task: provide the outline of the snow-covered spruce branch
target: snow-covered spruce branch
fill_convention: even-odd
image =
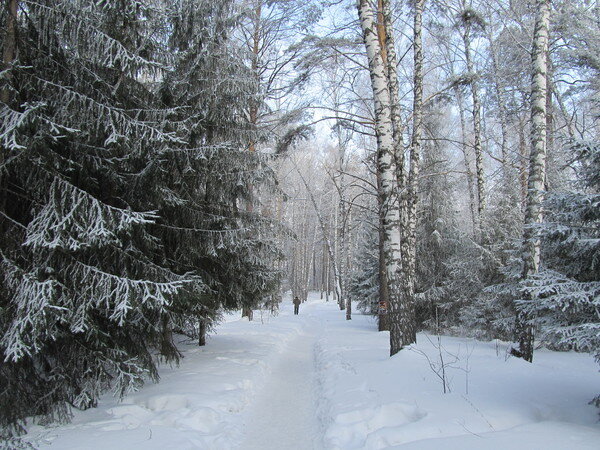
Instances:
[[[0,107],[0,116],[2,117],[2,121],[0,121],[0,143],[5,149],[12,150],[24,150],[26,147],[18,142],[18,133],[21,128],[29,124],[33,119],[38,111],[45,106],[42,102],[29,105],[24,105],[24,112],[15,111],[4,104]]]
[[[45,326],[48,315],[54,315],[60,308],[53,304],[60,294],[58,282],[52,279],[41,281],[19,267],[0,251],[0,266],[3,270],[5,282],[12,292],[12,301],[14,305],[14,319],[0,340],[0,345],[3,349],[4,361],[17,361],[26,355],[30,355],[40,349],[43,341],[42,335],[53,332]]]
[[[146,280],[140,280],[123,277],[106,272],[96,267],[79,262],[75,262],[67,272],[76,280],[81,282],[80,298],[92,305],[106,308],[111,312],[109,319],[118,323],[119,326],[123,326],[128,312],[138,306],[143,306],[153,309],[162,310],[170,304],[172,296],[178,293],[184,286],[192,283],[198,284],[199,280],[191,275],[187,278],[181,277],[177,280],[161,282]],[[129,316],[128,322],[133,322]]]
[[[250,228],[224,229],[206,229],[198,228],[182,227],[165,224],[157,223],[156,225],[163,228],[190,233],[220,234],[237,234],[246,232],[250,231]]]
[[[145,142],[167,142],[178,145],[182,145],[186,143],[179,138],[175,132],[164,132],[158,127],[162,122],[158,120],[139,120],[142,113],[155,112],[159,110],[129,110],[104,104],[85,94],[34,75],[25,74],[30,76],[33,82],[38,84],[42,90],[50,89],[56,91],[65,105],[76,104],[76,112],[68,106],[62,109],[63,116],[62,120],[67,121],[71,120],[73,114],[79,115],[77,123],[81,123],[82,115],[90,115],[90,123],[102,124],[112,131],[106,140],[105,145],[116,142],[129,136],[135,136],[134,143],[140,146]],[[62,128],[71,128],[71,125],[61,124]]]
[[[132,279],[112,274],[75,260],[63,268],[60,273],[55,273],[49,267],[44,274],[25,271],[0,253],[8,286],[13,293],[14,313],[15,318],[0,341],[6,361],[18,361],[25,356],[30,356],[39,351],[50,336],[57,336],[60,324],[66,325],[72,333],[82,333],[89,329],[89,311],[105,311],[106,318],[120,326],[142,320],[139,311],[141,307],[162,311],[171,303],[173,297],[185,287],[194,284],[198,292],[209,289],[193,276],[182,276],[175,280],[162,282]],[[59,277],[67,281],[59,282]],[[41,275],[47,279],[40,279]]]
[[[220,153],[226,151],[240,151],[239,146],[234,143],[219,143],[221,144],[207,145],[197,146],[192,148],[188,147],[170,147],[162,148],[161,152],[166,154],[168,153],[197,154],[203,156],[211,155]]]
[[[541,331],[541,339],[551,345],[561,347],[567,346],[580,351],[592,352],[600,359],[600,281],[586,282],[580,282],[572,279],[556,271],[545,269],[523,281],[521,285],[521,290],[526,298],[516,301],[517,308],[529,316],[532,323],[538,326]]]
[[[169,70],[168,65],[149,60],[129,50],[120,42],[99,29],[94,19],[99,11],[94,11],[95,7],[90,6],[90,2],[59,2],[54,6],[48,6],[32,0],[21,0],[25,7],[33,9],[40,9],[37,13],[28,15],[31,21],[37,18],[45,18],[32,24],[38,29],[41,42],[45,47],[55,43],[47,41],[50,36],[60,36],[69,50],[74,52],[78,58],[89,60],[107,67],[116,68],[132,74],[136,74],[143,69],[148,75],[159,76]],[[47,32],[46,27],[52,26],[53,33]]]
[[[212,212],[205,211],[193,198],[184,198],[167,188],[161,188],[165,200],[170,206],[178,208],[182,217],[188,214],[195,223],[200,222],[221,223],[223,227],[229,227],[231,223],[238,225],[243,222],[251,222],[256,226],[260,228],[266,227],[272,231],[286,235],[290,235],[290,230],[278,220],[265,216],[242,210],[238,210],[233,213],[230,211],[226,210],[219,214],[218,211],[211,207]],[[248,227],[238,228],[239,231],[248,231]],[[195,227],[188,229],[192,230],[203,231],[202,229]],[[223,231],[236,231],[236,229],[230,228]],[[220,230],[209,229],[206,231],[218,231]],[[185,230],[187,227],[181,227]]]
[[[28,226],[26,240],[24,244],[33,248],[41,248],[73,250],[106,245],[117,241],[117,233],[131,229],[135,225],[154,223],[157,216],[155,211],[143,212],[136,212],[108,205],[97,199],[87,192],[56,176],[49,189],[47,202],[33,219]]]
[[[519,303],[522,305],[530,305],[534,303],[541,308],[553,310],[560,310],[564,311],[575,312],[581,308],[591,304],[595,306],[600,306],[600,281],[592,282],[580,282],[569,278],[557,271],[546,269],[539,272],[533,275],[523,283],[522,289],[532,296],[535,300],[525,300]]]

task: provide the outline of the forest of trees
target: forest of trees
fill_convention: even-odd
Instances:
[[[276,310],[285,290],[305,300],[310,289],[320,291],[323,300],[335,302],[350,321],[353,302],[365,313],[378,315],[379,331],[389,330],[391,356],[414,342],[419,329],[514,342],[513,355],[532,361],[537,347],[590,352],[600,364],[600,5],[584,0],[3,0],[0,12],[2,58],[0,104],[0,436],[8,438],[24,432],[24,418],[37,415],[42,421],[68,420],[72,408],[89,409],[109,389],[121,396],[158,377],[156,365],[180,359],[172,335],[183,334],[206,344],[206,335],[227,311]]]

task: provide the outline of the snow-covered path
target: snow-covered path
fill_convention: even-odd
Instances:
[[[389,334],[377,332],[374,318],[355,314],[352,321],[346,321],[334,302],[325,303],[313,292],[309,301],[301,306],[299,316],[294,316],[288,295],[276,317],[257,311],[253,323],[232,314],[216,330],[204,348],[180,337],[179,347],[184,356],[179,367],[160,367],[160,384],[151,383],[120,401],[107,392],[95,409],[76,411],[71,424],[47,426],[31,425],[25,439],[39,449],[80,450],[251,450],[255,449],[374,450],[393,448],[432,450],[440,449],[597,450],[600,434],[597,409],[587,403],[599,393],[600,373],[591,355],[537,350],[533,365],[508,355],[509,343],[476,341],[471,339],[442,336],[443,353],[450,392],[444,394],[439,379],[428,362],[439,364],[440,351],[433,340],[420,332],[417,344],[390,359],[388,351]]]
[[[319,427],[316,415],[316,403],[314,382],[314,354],[315,334],[304,332],[288,344],[288,348],[282,353],[253,405],[249,407],[245,416],[243,428],[246,436],[240,448],[244,450],[309,450],[322,448],[319,435]]]
[[[162,367],[160,371],[161,381],[157,384],[149,383],[141,390],[119,401],[107,393],[96,408],[86,411],[76,411],[72,423],[58,426],[30,426],[26,440],[38,448],[71,450],[90,449],[124,450],[137,449],[207,449],[211,450],[246,449],[323,449],[321,431],[316,416],[314,348],[320,332],[320,302],[316,298],[301,306],[301,315],[293,316],[291,300],[287,298],[281,305],[279,315],[273,318],[267,313],[255,312],[255,321],[249,322],[238,314],[228,316],[226,320],[209,339],[206,347],[199,348],[191,341],[181,340],[179,347],[184,357],[178,367]]]

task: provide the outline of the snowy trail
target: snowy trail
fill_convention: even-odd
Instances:
[[[178,345],[184,356],[179,366],[161,366],[161,383],[150,383],[119,401],[108,391],[95,409],[75,411],[71,424],[46,426],[31,424],[25,440],[41,450],[167,450],[271,450],[376,450],[392,448],[431,450],[487,450],[508,448],[518,450],[597,450],[600,437],[597,409],[587,403],[598,393],[598,366],[589,355],[538,350],[533,365],[507,356],[510,343],[476,341],[472,339],[443,336],[444,351],[458,360],[446,369],[452,391],[445,394],[426,357],[435,362],[439,351],[430,339],[420,333],[414,351],[407,350],[389,358],[389,334],[376,332],[376,323],[371,317],[355,314],[349,323],[334,302],[324,303],[312,292],[308,302],[300,307],[300,316],[293,316],[290,295],[282,302],[278,316],[263,315],[251,322],[231,314],[210,337],[206,347],[199,347],[193,342],[178,336]]]
[[[262,391],[258,393],[256,401],[248,409],[244,423],[244,433],[246,437],[240,448],[246,450],[267,450],[271,449],[304,450],[323,448],[319,441],[319,427],[316,416],[316,403],[314,383],[314,351],[315,335],[305,332],[289,343],[289,348],[282,353],[268,378]]]
[[[133,449],[162,450],[167,448],[196,450],[262,449],[322,449],[322,438],[315,415],[314,386],[314,344],[321,330],[314,325],[320,323],[317,301],[302,304],[300,316],[293,316],[290,298],[282,303],[278,317],[261,316],[250,322],[236,314],[228,316],[209,339],[207,346],[199,348],[189,339],[177,343],[184,356],[179,366],[161,367],[161,382],[157,384],[148,383],[141,391],[129,395],[121,401],[108,393],[103,396],[98,407],[85,411],[75,411],[73,420],[70,424],[43,426],[32,424],[25,440],[38,448],[69,450],[129,450]]]

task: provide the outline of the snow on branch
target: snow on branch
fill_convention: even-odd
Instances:
[[[78,294],[84,304],[111,312],[108,317],[112,321],[117,322],[119,326],[124,326],[126,318],[131,323],[131,317],[127,317],[129,312],[136,307],[144,306],[154,309],[162,310],[171,303],[171,298],[175,295],[186,285],[197,281],[192,277],[164,282],[159,282],[147,280],[136,280],[108,273],[97,268],[77,261],[68,272],[74,279],[82,281],[82,288]],[[73,329],[74,333],[83,330]]]
[[[0,108],[0,115],[3,119],[0,123],[0,142],[3,147],[9,150],[23,150],[27,147],[18,143],[17,136],[19,129],[28,124],[31,119],[31,116],[35,116],[35,112],[45,105],[42,102],[30,105],[24,105],[26,109],[22,112],[16,111],[3,104]]]
[[[527,294],[528,299],[515,302],[518,308],[532,317],[532,322],[541,327],[544,339],[555,345],[572,347],[580,351],[596,352],[600,356],[600,289],[600,281],[582,282],[575,280],[555,271],[546,269],[523,281],[520,289]]]
[[[0,340],[0,344],[4,349],[5,361],[17,361],[23,357],[39,350],[43,341],[39,335],[51,331],[42,326],[46,318],[46,314],[56,307],[51,302],[56,299],[60,291],[57,281],[50,279],[41,282],[23,270],[7,258],[0,251],[1,263],[4,269],[6,284],[14,290],[12,300],[15,307],[14,315],[17,320],[13,320],[5,334]]]
[[[104,145],[108,145],[123,139],[127,136],[135,136],[137,144],[147,141],[158,142],[167,142],[180,145],[186,143],[173,132],[164,132],[158,127],[164,121],[165,117],[155,117],[156,120],[146,120],[140,119],[141,115],[146,113],[157,114],[155,113],[166,114],[166,111],[152,110],[129,110],[101,103],[91,97],[72,89],[30,74],[32,79],[40,84],[42,89],[48,88],[58,90],[62,102],[68,105],[72,103],[79,105],[78,115],[90,114],[90,123],[103,123],[111,132]],[[68,115],[75,113],[69,108],[63,108]],[[79,123],[82,118],[78,117]]]
[[[207,289],[196,277],[185,275],[170,281],[160,282],[142,279],[133,279],[108,273],[100,269],[78,261],[73,261],[56,272],[51,268],[29,272],[19,267],[0,252],[1,264],[6,275],[6,282],[13,294],[14,314],[15,318],[0,341],[5,356],[3,360],[16,362],[25,356],[30,356],[41,350],[48,339],[56,339],[60,334],[60,327],[66,325],[72,333],[86,332],[89,328],[89,312],[102,313],[109,320],[120,326],[142,320],[141,307],[162,312],[170,305],[174,296],[187,286],[194,284],[201,290]]]
[[[44,12],[30,15],[30,19],[44,18],[35,24],[44,45],[51,44],[46,41],[49,37],[59,35],[64,40],[63,44],[71,51],[75,52],[78,58],[88,60],[93,59],[93,63],[98,63],[106,67],[115,68],[134,74],[143,69],[150,74],[159,75],[169,68],[163,64],[149,60],[127,49],[122,43],[103,32],[94,21],[94,12],[87,1],[77,5],[82,2],[59,2],[53,6],[48,6],[32,0],[22,0],[27,7],[39,9]],[[58,34],[47,33],[45,28],[49,27],[61,27]]]
[[[158,216],[155,211],[143,212],[137,212],[110,206],[97,199],[87,192],[56,176],[48,192],[48,201],[30,223],[27,228],[27,234],[25,245],[37,248],[76,250],[83,248],[102,246],[117,241],[117,234],[123,231],[130,230],[132,226],[153,223]]]

